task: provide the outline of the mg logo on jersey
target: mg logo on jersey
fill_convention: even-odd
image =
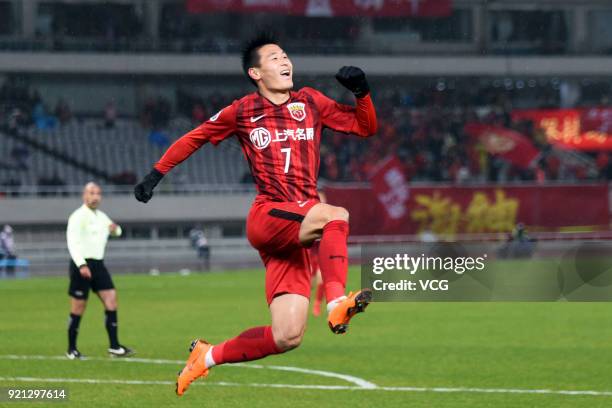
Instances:
[[[254,146],[258,149],[261,150],[265,148],[270,144],[271,140],[271,134],[266,128],[261,127],[251,130],[249,137]]]
[[[297,103],[292,103],[287,105],[287,108],[292,118],[298,121],[303,121],[306,117],[305,104],[303,103],[295,102]]]

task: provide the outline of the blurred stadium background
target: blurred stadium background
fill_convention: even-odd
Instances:
[[[584,240],[610,239],[609,181],[612,177],[612,3],[602,0],[479,0],[343,1],[83,0],[0,0],[0,223],[13,225],[18,257],[28,263],[30,275],[65,273],[68,262],[64,233],[67,217],[80,203],[81,185],[92,179],[102,184],[105,196],[102,208],[125,228],[123,238],[110,242],[106,258],[113,271],[201,269],[202,265],[190,241],[190,232],[202,230],[208,239],[213,270],[261,265],[258,256],[246,242],[244,221],[254,193],[242,154],[234,141],[206,147],[166,177],[154,200],[146,207],[133,200],[132,185],[144,175],[170,143],[232,101],[253,89],[241,73],[238,53],[242,42],[258,27],[275,28],[294,63],[296,86],[311,85],[348,104],[352,101],[332,77],[341,65],[360,65],[369,76],[380,120],[380,134],[366,141],[327,131],[322,145],[321,178],[330,203],[346,206],[352,212],[352,252],[357,255],[360,243],[378,241],[409,242],[440,239],[479,240],[503,245],[516,225],[523,222],[538,244],[534,254],[554,254]]]

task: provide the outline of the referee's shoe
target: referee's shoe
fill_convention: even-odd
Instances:
[[[70,350],[66,353],[66,357],[71,360],[79,360],[83,358],[83,356],[76,348],[71,350]]]
[[[125,346],[121,345],[120,344],[118,348],[110,348],[109,347],[108,352],[111,357],[126,357],[131,356],[135,354],[135,351]]]

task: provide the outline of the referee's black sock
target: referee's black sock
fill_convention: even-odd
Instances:
[[[70,314],[68,325],[68,333],[69,351],[76,349],[76,344],[79,326],[80,324],[81,316],[71,313]]]
[[[120,347],[118,340],[118,330],[117,315],[117,311],[106,310],[105,313],[106,317],[105,322],[106,329],[108,333],[110,344],[110,348],[117,349]]]

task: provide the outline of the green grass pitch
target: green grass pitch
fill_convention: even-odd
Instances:
[[[352,375],[377,385],[379,389],[318,389],[310,386],[356,386],[342,379],[295,371],[229,366],[216,367],[203,385],[193,385],[182,399],[174,394],[174,379],[181,366],[176,363],[127,362],[106,357],[107,341],[100,302],[92,296],[80,329],[79,349],[93,360],[72,362],[65,359],[15,359],[8,356],[61,356],[65,351],[68,308],[67,278],[63,277],[0,280],[0,387],[67,387],[70,401],[62,403],[37,403],[33,406],[176,407],[352,407],[612,407],[612,303],[374,303],[352,322],[348,335],[336,336],[328,330],[325,319],[311,317],[302,347],[291,352],[251,363],[256,365],[293,367]],[[264,271],[260,270],[184,275],[172,274],[157,276],[134,275],[114,276],[119,295],[120,340],[136,350],[139,359],[185,360],[190,340],[198,336],[214,343],[235,335],[245,328],[270,323],[263,288]],[[494,389],[515,390],[604,391],[603,395],[577,395],[550,393],[485,392]],[[70,382],[25,382],[9,379],[19,377],[42,379],[93,379],[94,383]],[[351,270],[351,289],[359,286],[357,269]],[[383,387],[415,387],[427,390],[393,390]],[[457,393],[433,388],[462,388]],[[304,386],[308,388],[288,388],[281,384]],[[133,380],[145,384],[125,384]]]

